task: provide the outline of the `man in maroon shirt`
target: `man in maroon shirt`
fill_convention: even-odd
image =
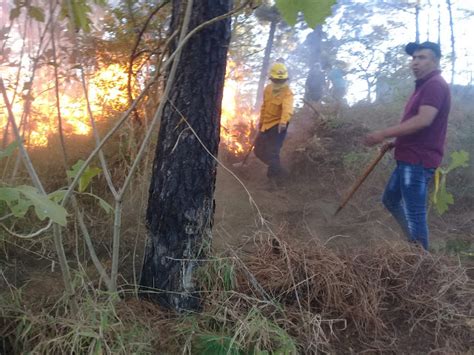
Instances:
[[[427,204],[428,184],[435,170],[440,164],[443,157],[448,117],[450,106],[450,93],[449,86],[440,74],[439,65],[441,54],[439,45],[432,42],[410,43],[405,47],[405,51],[412,56],[411,68],[416,78],[415,90],[407,102],[401,122],[397,125],[381,130],[375,131],[367,135],[364,142],[368,146],[379,144],[390,138],[396,138],[394,143],[387,143],[395,148],[394,154],[397,164],[384,192],[383,203],[392,214],[400,225],[410,241],[418,243],[428,250]]]

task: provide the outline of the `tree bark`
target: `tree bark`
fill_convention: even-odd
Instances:
[[[448,9],[450,25],[451,37],[451,60],[452,64],[451,71],[451,85],[454,85],[455,77],[455,68],[456,58],[455,47],[454,28],[452,12],[452,7],[451,0],[446,0]]]
[[[440,47],[441,45],[441,7],[439,3],[438,5],[438,15],[437,32],[437,42]]]
[[[325,67],[326,63],[322,63],[322,57],[321,59],[322,49],[322,44],[323,34],[322,25],[317,25],[314,29],[312,33],[310,34],[311,38],[311,41],[309,42],[310,50],[310,61],[309,66],[311,67],[316,63],[320,63],[322,67]]]
[[[323,95],[323,92],[325,84],[325,78],[322,69],[318,71],[314,68],[316,63],[320,63],[320,68],[326,68],[326,63],[322,63],[322,40],[323,36],[322,25],[317,25],[306,39],[307,44],[309,49],[309,53],[307,61],[308,63],[308,73],[305,86],[305,92],[304,97],[310,101],[319,101]],[[315,100],[318,96],[319,100]]]
[[[268,38],[264,53],[264,55],[260,77],[257,90],[256,101],[255,106],[255,110],[258,110],[262,104],[265,85],[268,75],[270,60],[270,56],[273,45],[276,29],[278,22],[277,20],[272,20],[270,24],[270,29]]]
[[[419,43],[420,39],[419,26],[420,5],[420,1],[418,0],[417,1],[415,12],[416,22],[416,27],[415,32],[416,30],[415,37],[415,42]]]
[[[193,275],[211,240],[211,232],[214,210],[214,195],[216,175],[216,161],[206,150],[217,156],[219,140],[221,104],[226,65],[226,59],[231,30],[229,17],[211,25],[196,34],[183,49],[175,80],[169,96],[169,100],[164,109],[155,156],[146,217],[148,235],[140,283],[142,287],[142,295],[166,307],[180,311],[200,309],[200,302]],[[232,0],[194,0],[190,30],[207,20],[228,12],[232,6]],[[171,32],[178,28],[185,1],[173,0]],[[196,134],[206,148],[201,145]]]

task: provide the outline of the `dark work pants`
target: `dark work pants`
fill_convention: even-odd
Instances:
[[[258,159],[259,159],[268,166],[267,175],[268,178],[273,178],[280,177],[283,172],[280,161],[280,153],[286,134],[286,130],[280,133],[278,131],[278,125],[276,125],[264,132],[260,132],[256,139],[254,151]]]

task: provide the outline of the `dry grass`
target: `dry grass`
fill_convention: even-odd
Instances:
[[[382,245],[376,249],[342,254],[329,249],[315,240],[305,245],[267,239],[268,235],[262,232],[252,243],[239,251],[231,250],[206,262],[198,274],[197,279],[202,287],[203,303],[202,313],[179,315],[169,313],[152,304],[129,297],[121,301],[110,297],[94,288],[90,282],[80,277],[76,288],[80,299],[80,313],[75,316],[67,313],[64,299],[33,305],[32,300],[21,299],[21,291],[11,292],[9,297],[3,294],[1,334],[15,354],[27,350],[45,354],[46,349],[57,351],[81,351],[88,354],[100,348],[105,353],[125,353],[129,351],[184,352],[213,354],[272,353],[288,354],[363,351],[403,353],[426,353],[433,351],[468,352],[473,345],[472,326],[474,286],[463,267],[449,259],[427,253],[420,249],[406,245]]]
[[[237,287],[222,300],[222,282],[207,299],[206,312],[219,310],[217,318],[237,325],[251,313],[258,312],[293,339],[300,353],[312,353],[352,348],[358,350],[396,351],[405,347],[405,351],[428,351],[447,347],[454,351],[465,351],[474,344],[468,323],[473,314],[474,286],[467,276],[464,268],[446,259],[407,245],[383,246],[373,250],[365,250],[359,253],[338,254],[315,241],[303,246],[281,242],[260,244],[254,251],[232,261],[235,265]],[[278,347],[270,341],[266,343],[268,350],[277,351]],[[252,348],[253,340],[246,343],[245,349]],[[236,327],[233,334],[238,334],[242,327]],[[416,339],[415,344],[406,343],[410,339]]]
[[[472,319],[474,287],[464,268],[451,259],[434,255],[406,245],[381,245],[377,248],[341,253],[328,248],[314,240],[303,245],[298,237],[298,243],[277,242],[262,232],[253,244],[237,252],[230,250],[206,263],[198,275],[203,295],[203,311],[198,314],[178,315],[170,314],[153,305],[128,296],[123,300],[112,299],[86,282],[80,282],[75,286],[81,298],[79,315],[73,317],[65,311],[64,300],[53,300],[39,304],[21,297],[21,290],[1,294],[0,319],[0,353],[2,337],[13,353],[28,351],[40,353],[89,353],[100,350],[104,353],[129,353],[135,351],[167,353],[185,352],[215,354],[267,353],[375,352],[411,353],[448,352],[466,353],[474,347]],[[141,231],[149,168],[143,168],[125,201],[127,213],[123,217],[125,259],[130,260],[129,251],[134,257]],[[110,224],[98,207],[82,201],[89,209],[88,223],[93,227],[101,256],[106,256]],[[127,164],[122,156],[117,156],[113,165],[114,178],[121,182]],[[105,197],[108,193],[102,180],[94,186],[94,192]],[[65,183],[62,170],[50,186],[55,188]],[[66,244],[73,247],[75,240],[73,232],[66,237]],[[45,166],[44,171],[50,173],[50,166]],[[127,280],[132,277],[125,271]],[[133,266],[140,263],[134,259]]]

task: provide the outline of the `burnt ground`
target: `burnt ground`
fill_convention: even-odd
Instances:
[[[282,187],[276,190],[271,189],[266,177],[266,166],[251,154],[245,167],[235,168],[231,162],[224,162],[237,176],[241,182],[221,167],[218,172],[216,195],[215,245],[220,247],[226,244],[238,244],[258,229],[260,224],[257,209],[250,203],[249,194],[263,215],[275,231],[286,228],[292,238],[312,239],[317,238],[337,247],[362,248],[376,244],[404,240],[400,230],[380,201],[385,184],[394,166],[393,157],[388,153],[356,193],[345,208],[337,216],[333,215],[341,201],[359,175],[377,154],[377,150],[364,148],[360,142],[367,129],[351,124],[333,124],[315,119],[311,112],[301,110],[292,121],[283,149],[282,158],[284,164],[290,173],[290,177]],[[431,247],[435,252],[445,248],[446,244],[471,240],[474,233],[474,228],[472,212],[468,202],[459,203],[441,218],[431,209],[429,216]]]
[[[329,122],[322,122],[301,111],[292,122],[282,153],[283,161],[291,176],[281,188],[272,189],[265,175],[267,167],[252,154],[248,160],[247,166],[238,168],[232,166],[232,162],[223,162],[238,178],[221,167],[218,173],[216,192],[216,209],[214,235],[214,245],[218,250],[255,244],[246,242],[256,236],[261,228],[260,215],[266,219],[274,232],[281,238],[301,241],[302,245],[315,239],[315,248],[321,241],[328,248],[335,249],[342,254],[364,253],[384,243],[394,246],[406,240],[398,226],[381,204],[381,196],[395,163],[390,152],[385,156],[343,210],[335,217],[335,211],[360,174],[378,153],[377,149],[366,149],[360,143],[367,130],[360,125],[342,124],[335,127]],[[459,256],[465,251],[472,247],[474,232],[474,217],[472,213],[472,201],[459,196],[457,203],[442,217],[437,215],[432,207],[429,212],[430,246],[432,252],[450,255],[455,260],[459,260],[467,269],[467,274],[474,280],[474,261],[472,257]],[[395,353],[425,354],[432,344],[423,334],[415,335],[407,331],[400,331],[399,348]],[[346,353],[351,348],[353,339],[340,339],[342,352]],[[474,330],[471,325],[472,335],[465,338],[465,343],[471,352]],[[393,324],[400,330],[404,329],[406,320],[401,319]],[[436,353],[450,353],[449,347]]]
[[[404,239],[398,227],[381,204],[380,200],[385,184],[394,165],[393,159],[388,155],[383,159],[345,208],[337,216],[333,216],[340,202],[369,161],[378,153],[375,149],[368,150],[359,143],[367,130],[360,125],[314,119],[310,111],[301,110],[292,121],[282,155],[283,163],[291,174],[283,186],[275,190],[268,184],[266,177],[266,167],[251,154],[246,167],[236,168],[231,165],[236,160],[224,160],[223,163],[235,176],[221,166],[218,171],[216,190],[216,209],[214,229],[214,245],[217,250],[223,250],[230,246],[239,247],[261,230],[260,218],[263,217],[280,237],[307,242],[316,237],[328,247],[352,252],[358,249],[371,248],[382,243],[398,243]],[[0,263],[3,269],[14,273],[7,278],[14,285],[25,285],[24,292],[26,299],[37,300],[49,298],[63,290],[58,265],[53,264],[46,258],[18,250]],[[431,246],[433,251],[445,253],[447,245],[469,245],[474,234],[472,200],[460,199],[443,217],[437,216],[434,211],[430,211]],[[143,219],[143,211],[128,217],[123,223],[134,226],[129,238],[124,238],[127,254],[121,268],[124,278],[131,281],[134,274],[140,271],[142,242],[137,227]],[[462,258],[462,262],[468,267],[468,274],[474,279],[474,264],[472,259]],[[105,246],[102,255],[104,261],[109,256]],[[89,265],[90,274],[94,276],[93,266]],[[136,248],[137,253],[133,258],[132,251]],[[146,191],[141,198],[146,202]],[[110,263],[105,261],[106,267],[110,268]]]

